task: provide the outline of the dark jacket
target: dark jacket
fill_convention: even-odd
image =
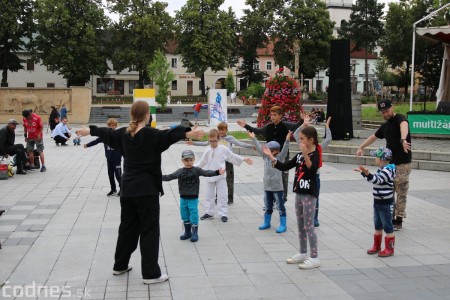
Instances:
[[[122,155],[120,151],[113,148],[105,144],[104,143],[105,155],[107,159],[107,160],[114,161],[121,161]],[[97,139],[86,144],[88,148],[89,147],[90,147],[98,144],[102,142],[102,140],[99,136]]]
[[[8,148],[12,146],[14,146],[15,139],[15,135],[14,131],[12,132],[6,128],[8,127],[6,126],[5,126],[0,129],[0,155],[4,156],[6,153]]]
[[[161,161],[161,154],[173,144],[185,138],[185,133],[191,129],[181,125],[172,129],[166,130],[160,130],[149,127],[144,127],[133,136],[127,132],[125,127],[115,130],[110,129],[105,127],[101,128],[94,126],[90,126],[90,132],[92,136],[98,136],[107,145],[120,151],[124,158],[124,171],[122,177],[121,197],[139,197],[153,195],[163,195]]]

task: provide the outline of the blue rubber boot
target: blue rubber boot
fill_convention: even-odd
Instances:
[[[270,214],[264,214],[264,221],[263,225],[259,226],[259,230],[264,230],[270,228],[271,226],[270,224],[272,215]]]
[[[198,225],[192,225],[192,229],[191,242],[197,242],[198,240]]]
[[[286,225],[287,217],[285,216],[280,216],[280,225],[276,230],[277,233],[282,233],[286,231],[287,230]]]
[[[185,231],[183,235],[180,236],[180,240],[185,240],[190,238],[191,236],[191,223],[189,222],[184,222],[184,227]]]

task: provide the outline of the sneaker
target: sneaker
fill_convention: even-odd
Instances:
[[[116,195],[117,191],[116,190],[112,190],[108,193],[107,194],[108,198],[109,196]]]
[[[401,231],[402,229],[402,218],[400,217],[395,217],[393,221],[394,232],[395,231]]]
[[[397,223],[399,224],[395,224],[394,227],[394,231],[401,231],[402,229],[402,223]]]
[[[320,225],[318,220],[316,219],[314,219],[314,227],[319,227]]]
[[[307,255],[306,253],[302,254],[301,253],[297,253],[297,254],[286,260],[287,264],[298,264],[303,262],[307,259]]]
[[[46,170],[47,170],[45,166],[42,166],[40,170],[40,172],[46,172]]]
[[[26,170],[34,170],[35,169],[34,165],[28,165],[23,168]]]
[[[0,216],[4,214],[5,212],[5,210],[0,210]]]
[[[228,217],[224,216],[221,217],[222,222],[227,222],[228,221]]]
[[[56,146],[59,147],[61,145],[59,143],[55,142]]]
[[[27,172],[21,169],[18,169],[16,172],[16,174],[20,174],[24,175],[28,173]]]
[[[165,274],[160,274],[162,275],[158,278],[154,279],[145,279],[144,278],[143,283],[148,285],[150,284],[161,283],[168,280],[169,278],[169,276]]]
[[[303,262],[299,264],[299,268],[302,269],[311,269],[320,267],[320,260],[317,258],[308,258]]]
[[[132,266],[128,266],[128,268],[124,270],[113,270],[113,275],[120,275],[128,272],[132,270]]]
[[[208,214],[205,214],[201,217],[199,218],[202,220],[214,219],[212,218],[214,217]]]

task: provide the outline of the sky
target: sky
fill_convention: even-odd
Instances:
[[[224,4],[220,7],[224,10],[227,10],[230,5],[238,18],[239,18],[243,16],[243,11],[241,10],[245,9],[245,0],[225,0]],[[173,16],[175,15],[175,11],[179,10],[186,2],[186,0],[159,0],[159,1],[168,3],[168,12]],[[378,2],[387,4],[385,10],[386,9],[387,11],[387,5],[388,3],[393,2],[399,2],[399,0],[378,0]],[[114,20],[118,19],[114,16],[108,13],[107,14]],[[342,0],[333,0],[333,2],[339,2]]]

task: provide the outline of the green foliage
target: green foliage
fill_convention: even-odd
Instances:
[[[267,73],[254,68],[254,65],[259,63],[257,49],[266,47],[269,41],[268,35],[274,23],[276,8],[283,5],[284,0],[246,0],[247,8],[243,10],[244,14],[239,25],[239,32],[241,33],[239,47],[239,53],[243,60],[242,64],[239,68],[241,78],[249,84],[254,83],[261,83],[267,75]]]
[[[6,86],[8,71],[15,72],[23,68],[22,63],[23,61],[19,58],[18,53],[24,50],[28,45],[23,41],[26,37],[29,41],[34,30],[33,15],[33,0],[0,0],[0,68],[2,70],[2,86]]]
[[[374,106],[372,107],[363,107],[362,110],[362,120],[384,121],[384,120],[381,115],[377,108]],[[394,109],[395,113],[397,113],[405,115],[410,111],[410,104],[408,103],[403,103],[401,104],[397,103],[395,104],[394,105]],[[423,103],[413,103],[413,111],[423,111],[424,106]],[[430,110],[434,111],[435,109],[435,102],[433,103],[427,103],[426,108],[427,106],[427,111],[431,111]]]
[[[295,52],[297,48],[295,43],[299,42],[300,63],[299,70],[300,74],[296,74],[296,76],[303,74],[304,78],[313,78],[318,71],[327,68],[329,64],[329,56],[330,42],[332,38],[334,24],[331,20],[324,1],[320,0],[291,0],[289,5],[279,7],[279,17],[276,22],[275,36],[276,40],[274,50],[275,62],[281,66],[286,66],[293,70],[295,69],[294,63]]]
[[[251,95],[252,96],[255,98],[260,98],[263,96],[265,89],[266,88],[259,83],[252,83],[244,90],[240,92],[240,96],[244,96],[248,99]]]
[[[312,92],[314,93],[310,93],[308,97],[308,100],[323,100],[327,98],[327,93],[320,92],[316,93]]]
[[[397,3],[390,3],[386,18],[385,29],[386,33],[381,40],[382,54],[387,57],[388,62],[392,67],[397,69],[401,75],[399,80],[404,88],[406,96],[410,82],[410,68],[412,60],[412,31],[413,23],[422,18],[443,4],[450,2],[446,0],[442,2],[431,0],[404,0]],[[415,64],[417,67],[416,71],[420,72],[425,78],[426,83],[432,85],[436,85],[437,71],[442,61],[438,58],[442,56],[442,49],[433,49],[431,44],[424,39],[418,38],[416,41],[416,54]],[[419,27],[444,25],[448,24],[448,10],[439,14],[432,19],[417,25]]]
[[[227,90],[228,95],[229,94],[235,91],[235,86],[233,72],[230,70],[229,70],[225,79],[225,86]]]
[[[231,9],[227,12],[223,11],[218,8],[223,4],[224,0],[188,0],[186,3],[176,15],[176,22],[179,31],[177,52],[181,54],[183,58],[183,65],[189,73],[195,73],[195,75],[202,78],[204,84],[204,73],[209,68],[215,72],[222,70],[227,67],[232,58],[236,54],[234,50],[237,38],[235,33],[236,23],[236,19],[234,14]],[[205,95],[205,85],[202,84],[202,95]]]
[[[104,44],[104,31],[108,24],[108,20],[104,13],[103,9],[95,0],[74,0],[70,1],[50,0],[35,0],[36,7],[35,16],[37,30],[38,34],[35,39],[34,44],[36,50],[35,54],[49,70],[59,72],[67,81],[67,86],[78,85],[84,86],[91,79],[91,75],[104,75],[108,69],[106,61],[107,57],[107,50]]]
[[[365,96],[361,97],[361,104],[376,104],[376,97],[370,96]]]
[[[153,59],[154,55],[157,50],[163,50],[165,45],[173,36],[173,19],[166,10],[167,3],[157,1],[147,0],[136,1],[134,0],[107,0],[112,12],[119,14],[119,21],[112,26],[113,35],[112,38],[112,46],[113,50],[112,61],[115,71],[119,72],[125,69],[139,71],[139,86],[142,88],[144,83],[149,83],[149,77],[147,73],[147,66]]]
[[[167,97],[169,94],[169,90],[171,82],[176,78],[172,70],[170,65],[166,59],[165,55],[162,51],[158,50],[155,53],[153,61],[149,64],[148,68],[148,72],[149,76],[153,79],[154,84],[158,86],[158,93],[156,96],[156,102],[160,104],[163,111],[166,107],[167,103]]]
[[[377,46],[384,32],[382,20],[384,5],[383,3],[377,3],[377,0],[357,0],[356,4],[352,5],[352,10],[349,22],[343,22],[342,27],[338,30],[338,34],[342,37],[350,40],[354,45],[354,51],[365,50],[365,63],[367,66],[368,54],[369,52],[373,52]],[[369,82],[368,74],[369,70],[365,67],[365,80]]]

